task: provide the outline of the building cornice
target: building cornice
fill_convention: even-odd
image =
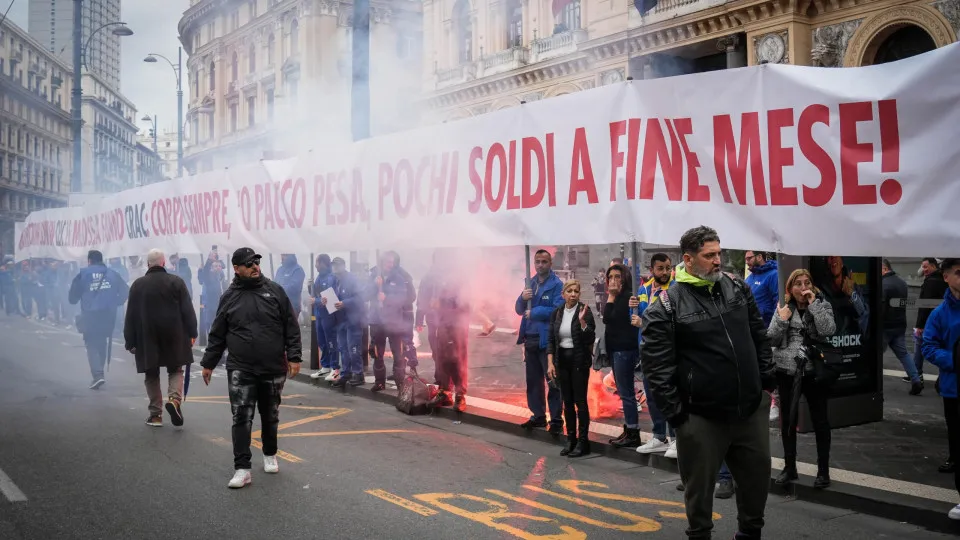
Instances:
[[[15,81],[5,74],[0,74],[0,87],[5,95],[9,93],[26,101],[31,104],[37,106],[46,112],[57,116],[62,120],[68,121],[71,119],[70,112],[48,101],[41,96],[30,91],[17,81]]]

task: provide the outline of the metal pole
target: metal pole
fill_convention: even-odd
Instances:
[[[177,159],[177,176],[182,178],[183,166],[183,102],[182,79],[182,47],[178,47],[177,89],[178,109],[178,136]]]
[[[82,0],[73,0],[73,75],[72,100],[71,98],[72,110],[73,164],[73,169],[71,177],[71,193],[80,193],[82,189],[82,148],[81,144],[82,138],[82,118],[81,111],[82,89],[82,73],[81,69],[82,59]]]
[[[526,273],[525,280],[526,288],[533,289],[533,279],[535,279],[531,277],[531,267],[530,246],[525,244],[525,249]],[[529,312],[532,308],[532,298],[527,301],[527,309]]]
[[[153,122],[153,149],[155,153],[158,152],[157,136],[158,124],[156,115],[154,115]]]

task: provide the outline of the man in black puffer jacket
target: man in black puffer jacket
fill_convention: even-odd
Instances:
[[[233,253],[232,261],[236,274],[234,281],[221,298],[208,338],[208,342],[202,362],[204,382],[209,385],[213,370],[219,362],[225,349],[228,351],[227,368],[230,401],[233,412],[232,432],[235,473],[228,486],[240,489],[251,482],[251,434],[255,408],[261,411],[264,470],[268,473],[278,473],[277,440],[281,395],[287,375],[293,377],[298,373],[302,359],[302,347],[299,326],[291,302],[281,286],[262,276],[260,269],[261,256],[249,248],[241,248]]]
[[[769,393],[775,386],[775,368],[762,317],[749,287],[741,280],[720,272],[721,250],[718,234],[712,229],[702,226],[687,231],[679,241],[685,264],[677,268],[675,285],[643,314],[642,370],[648,382],[653,398],[677,433],[679,469],[684,487],[689,538],[710,539],[713,531],[712,510],[716,474],[725,460],[738,486],[738,539],[760,539],[771,471],[768,420],[770,401]]]

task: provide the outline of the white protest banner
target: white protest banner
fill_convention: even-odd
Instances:
[[[18,257],[74,258],[95,247],[109,256],[141,254],[151,247],[184,252],[205,252],[206,245],[250,246],[263,252],[341,251],[415,245],[419,247],[591,244],[633,241],[675,245],[684,230],[703,223],[717,228],[726,247],[809,255],[916,256],[959,253],[960,149],[954,144],[960,123],[960,45],[956,44],[900,62],[863,68],[833,69],[771,65],[612,85],[476,117],[313,152],[284,162],[267,162],[145,187],[106,197],[97,208],[47,210],[31,214],[17,242]]]

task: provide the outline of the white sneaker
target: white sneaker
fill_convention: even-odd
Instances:
[[[669,446],[664,455],[665,458],[670,459],[677,459],[678,457],[676,439],[670,441]]]
[[[340,371],[339,369],[331,371],[327,376],[326,376],[324,380],[328,382],[332,382],[339,378]]]
[[[635,450],[641,454],[645,454],[662,453],[667,451],[669,444],[654,437],[646,443]]]
[[[325,374],[322,371],[318,370],[311,374],[310,377],[312,379],[318,379]]]
[[[780,412],[779,407],[778,408],[775,404],[770,407],[769,422],[773,422],[778,420],[780,416]]]
[[[960,520],[960,505],[958,505],[951,509],[948,514],[948,517],[953,520]]]
[[[333,371],[331,368],[327,367],[323,367],[322,369],[321,367],[320,374],[322,375],[326,375]]]
[[[264,473],[274,474],[279,472],[279,466],[277,457],[275,456],[264,456]]]
[[[228,487],[232,489],[237,489],[242,488],[252,483],[251,471],[248,469],[238,469],[228,484]]]

